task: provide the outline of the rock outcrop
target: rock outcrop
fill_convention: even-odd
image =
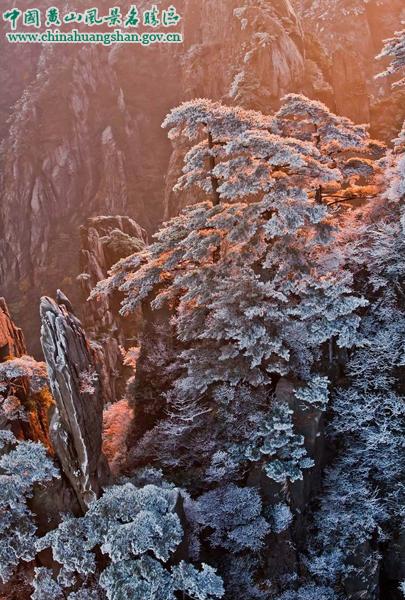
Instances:
[[[140,312],[132,318],[122,319],[119,314],[120,305],[122,298],[120,293],[108,297],[104,296],[89,300],[89,295],[98,282],[107,277],[109,269],[119,260],[143,249],[147,240],[146,232],[134,221],[128,217],[117,216],[113,217],[102,216],[88,219],[87,224],[81,227],[81,242],[80,259],[81,273],[78,278],[83,293],[82,298],[83,302],[82,321],[91,342],[92,347],[98,354],[98,364],[102,365],[101,376],[104,403],[113,402],[121,398],[125,389],[125,367],[123,363],[123,353],[131,347],[137,344],[137,334],[141,328],[141,317]]]
[[[333,109],[356,120],[372,122],[373,134],[390,139],[405,115],[403,92],[390,93],[389,82],[375,81],[373,77],[380,67],[373,58],[381,48],[381,41],[398,28],[404,8],[402,0],[352,0],[320,1],[260,0],[242,3],[237,0],[180,0],[176,6],[183,19],[184,45],[162,44],[145,48],[132,45],[98,46],[70,45],[68,53],[63,45],[49,45],[40,49],[10,44],[5,47],[9,62],[0,72],[6,95],[0,106],[2,134],[0,229],[0,294],[7,294],[9,305],[26,332],[30,351],[39,355],[39,324],[35,311],[28,310],[43,295],[53,295],[60,285],[80,310],[80,295],[74,282],[78,272],[79,227],[89,216],[127,214],[150,232],[156,229],[160,221],[196,199],[189,195],[173,195],[172,188],[182,167],[182,148],[173,151],[160,125],[169,109],[185,100],[201,96],[268,112],[277,107],[281,96],[288,92],[302,92],[326,102]],[[108,8],[108,1],[99,1],[100,12]],[[78,1],[75,9],[88,8],[87,3]],[[44,9],[48,6],[41,0],[35,4]],[[333,15],[333,5],[340,16]]]
[[[35,361],[32,357],[28,356],[23,333],[13,322],[4,298],[0,298],[0,428],[10,429],[17,438],[42,442],[52,455],[53,451],[49,436],[49,413],[53,403],[48,384],[46,368],[44,363]]]
[[[27,354],[27,352],[24,335],[21,329],[16,326],[12,320],[6,303],[4,298],[0,298],[0,361],[3,362],[9,358],[16,358]]]
[[[102,392],[94,356],[79,320],[70,312],[65,304],[58,304],[51,299],[45,297],[41,299],[40,311],[42,324],[41,333],[41,342],[48,369],[50,385],[55,401],[55,405],[50,424],[50,436],[64,473],[74,490],[83,510],[99,495],[102,485],[106,483],[109,475],[107,463],[102,451],[102,430],[103,408]]]
[[[170,48],[110,47],[70,45],[68,53],[63,45],[43,46],[34,78],[27,79],[27,86],[11,112],[8,134],[4,136],[2,148],[0,186],[2,201],[0,207],[0,287],[27,336],[30,353],[40,356],[39,322],[35,311],[27,310],[29,306],[37,304],[41,295],[53,295],[57,287],[63,287],[76,306],[80,306],[80,296],[75,279],[78,273],[79,228],[89,216],[127,214],[151,232],[162,217],[162,190],[171,146],[160,126],[165,114],[177,102],[175,66]],[[152,64],[156,73],[164,72],[166,79],[163,95],[160,76],[151,77]],[[12,77],[21,77],[13,68]]]
[[[318,66],[321,76],[328,84],[331,94],[323,99],[335,113],[346,116],[359,123],[370,123],[372,134],[387,141],[391,141],[401,127],[405,114],[405,91],[391,92],[389,80],[375,79],[375,75],[383,70],[383,64],[374,58],[381,50],[384,39],[391,37],[398,28],[405,15],[405,8],[402,0],[371,0],[367,2],[360,0],[317,0],[306,0],[297,3],[304,30],[306,64],[304,69],[309,73],[308,61]]]

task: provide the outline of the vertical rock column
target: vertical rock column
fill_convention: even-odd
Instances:
[[[56,405],[51,419],[50,434],[57,455],[61,463],[64,472],[74,489],[83,510],[99,495],[101,486],[107,482],[109,474],[107,463],[102,451],[102,423],[103,409],[102,392],[93,354],[80,322],[72,313],[69,302],[63,295],[59,305],[47,296],[41,299],[40,309],[41,321],[41,342],[48,369],[50,384]]]

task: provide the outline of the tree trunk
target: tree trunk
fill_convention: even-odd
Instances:
[[[209,164],[210,174],[213,192],[213,202],[214,206],[219,205],[221,201],[218,191],[219,184],[218,183],[218,179],[213,175],[213,171],[215,167],[215,160],[214,156],[210,154],[209,160]],[[214,147],[211,131],[208,131],[208,146],[211,151]]]

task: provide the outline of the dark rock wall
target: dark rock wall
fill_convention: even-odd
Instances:
[[[103,403],[114,402],[124,395],[126,379],[129,375],[123,364],[124,353],[130,348],[138,345],[137,335],[142,326],[140,310],[133,318],[120,318],[119,311],[123,295],[118,293],[110,297],[103,296],[87,301],[92,290],[98,282],[106,278],[111,267],[119,260],[143,249],[147,241],[146,232],[134,221],[128,217],[116,216],[118,217],[99,217],[91,218],[80,228],[81,238],[80,263],[81,273],[78,278],[82,290],[83,314],[83,324],[90,339],[93,347],[98,356],[98,363],[101,367],[100,375],[103,383]]]

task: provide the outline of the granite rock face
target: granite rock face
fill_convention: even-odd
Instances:
[[[398,28],[405,15],[405,7],[402,0],[372,0],[365,2],[358,0],[342,0],[331,2],[327,0],[305,0],[297,2],[305,34],[305,48],[306,58],[317,63],[324,79],[328,83],[332,93],[326,100],[334,112],[344,115],[359,123],[370,123],[372,135],[390,142],[400,128],[405,115],[405,91],[391,93],[390,85],[392,81],[374,78],[383,68],[384,64],[374,59],[381,50],[384,39],[391,37]]]
[[[4,298],[0,298],[0,360],[2,362],[8,358],[16,358],[27,354],[27,352],[24,335],[21,329],[16,326],[12,320]]]
[[[102,392],[94,356],[80,322],[71,312],[67,299],[60,298],[59,305],[51,299],[44,297],[41,301],[40,309],[42,325],[41,332],[41,342],[48,369],[50,385],[55,402],[55,406],[50,423],[50,436],[64,473],[74,490],[83,511],[99,495],[102,485],[108,481],[109,474],[106,460],[102,452],[102,429],[103,407]]]
[[[8,120],[12,114],[14,105],[21,97],[23,93],[35,77],[38,69],[38,62],[41,51],[41,45],[37,44],[12,44],[8,42],[3,32],[7,30],[4,22],[4,28],[0,40],[0,52],[2,59],[0,63],[0,80],[1,84],[0,107],[0,141],[8,134]],[[25,0],[24,7],[27,10],[40,6],[43,0]],[[4,6],[2,11],[8,7]]]
[[[4,299],[0,297],[0,428],[11,430],[17,438],[42,442],[52,454],[53,450],[49,437],[49,413],[53,404],[53,400],[49,390],[45,363],[36,361],[28,355],[22,330],[14,324]]]
[[[77,277],[83,293],[83,324],[90,339],[92,347],[98,355],[98,363],[101,367],[100,375],[102,383],[104,404],[119,400],[125,391],[126,371],[123,361],[123,353],[137,343],[136,336],[141,327],[141,317],[140,312],[132,318],[121,318],[119,311],[122,298],[120,294],[88,300],[90,293],[97,283],[107,277],[109,269],[119,260],[143,249],[147,241],[147,234],[137,223],[128,217],[116,216],[118,217],[96,217],[88,219],[87,223],[80,228],[81,238],[80,263],[82,273]]]
[[[303,79],[303,50],[304,40],[300,21],[288,0],[246,2],[242,7],[238,0],[224,0],[219,4],[214,0],[205,1],[187,0],[184,4],[184,27],[186,50],[183,59],[184,66],[182,84],[184,99],[203,97],[230,102],[265,112],[277,107],[281,96],[288,92],[301,89]]]
[[[78,263],[79,228],[87,218],[102,214],[109,216],[126,214],[151,233],[164,218],[176,214],[181,207],[198,199],[188,194],[173,194],[172,187],[182,167],[183,148],[172,149],[160,125],[169,110],[183,101],[199,96],[269,112],[278,106],[280,97],[287,92],[301,92],[326,102],[336,111],[361,121],[372,121],[373,133],[390,139],[405,113],[403,91],[388,97],[389,83],[372,79],[380,67],[374,60],[383,39],[397,29],[404,9],[402,0],[337,0],[332,3],[325,0],[258,0],[241,3],[237,0],[180,0],[176,6],[183,19],[184,44],[147,46],[116,45],[111,47],[70,45],[68,53],[63,45],[40,47],[6,44],[5,54],[9,59],[0,70],[5,95],[0,106],[0,134],[3,138],[0,161],[0,254],[0,294],[4,295],[27,336],[30,352],[40,355],[39,323],[36,311],[29,310],[44,295],[53,295],[61,285],[80,311],[81,297],[75,279],[81,269]],[[102,0],[97,4],[102,12],[109,3]],[[76,9],[87,8],[87,3],[77,1]],[[42,0],[35,4],[47,8]],[[335,5],[339,18],[332,12]]]
[[[0,287],[27,336],[30,351],[39,356],[39,323],[36,312],[27,307],[37,304],[41,295],[54,295],[56,288],[62,286],[75,304],[79,305],[80,294],[75,279],[79,272],[79,228],[90,216],[127,214],[149,230],[154,229],[163,212],[161,196],[170,146],[160,126],[165,114],[178,101],[173,92],[175,78],[163,50],[129,47],[70,46],[68,53],[60,44],[42,48],[36,75],[21,94],[11,114],[7,133],[3,140],[0,159],[1,165],[0,187],[2,199],[0,210]],[[150,76],[152,63],[156,71],[166,73],[165,93],[161,94],[161,81]]]

